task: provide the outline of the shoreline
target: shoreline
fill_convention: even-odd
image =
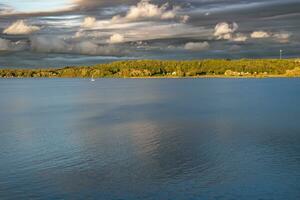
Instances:
[[[18,68],[0,68],[0,78],[128,78],[147,79],[166,78],[170,79],[179,78],[232,78],[236,79],[245,78],[295,78],[300,77],[300,59],[251,59],[229,60],[207,59],[209,60],[191,60],[185,61],[163,60],[133,60],[121,61],[91,66],[72,66],[61,68],[24,68],[26,69]]]
[[[100,77],[94,78],[95,80],[104,79],[281,79],[279,78],[284,79],[282,78],[289,79],[295,79],[300,78],[300,76],[295,76],[277,75],[257,76],[234,76],[216,75],[206,75],[202,76],[195,76],[183,77],[177,76],[178,77],[165,76],[158,76],[138,77]],[[7,79],[56,79],[90,79],[90,77],[0,77],[0,80]]]

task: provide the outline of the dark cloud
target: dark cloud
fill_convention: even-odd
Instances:
[[[5,5],[0,1],[0,65],[19,66],[20,62],[13,61],[13,57],[18,55],[24,63],[35,65],[41,61],[32,59],[35,55],[48,65],[48,61],[44,55],[53,56],[65,64],[76,64],[82,58],[90,57],[86,62],[90,64],[103,61],[103,55],[110,61],[112,56],[121,57],[125,55],[136,58],[154,58],[183,59],[221,57],[235,58],[248,57],[277,57],[279,49],[285,49],[286,56],[300,56],[296,54],[300,51],[300,24],[298,19],[300,15],[300,0],[183,0],[163,1],[155,0],[149,1],[131,0],[72,0],[72,6],[58,11],[23,13],[18,12],[10,5]],[[52,58],[53,63],[59,63],[56,59]],[[68,62],[62,61],[65,56]]]

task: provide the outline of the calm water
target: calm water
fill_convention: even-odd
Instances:
[[[291,200],[300,199],[300,79],[221,79],[121,80],[106,79],[93,82],[87,80],[71,79],[7,80],[1,79],[0,87],[0,199],[139,199],[215,199],[226,200],[261,199],[265,200],[278,199]]]

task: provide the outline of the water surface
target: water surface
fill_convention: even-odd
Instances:
[[[94,82],[84,79],[0,79],[0,199],[176,199],[269,199],[300,199],[300,79],[139,79],[102,79]]]

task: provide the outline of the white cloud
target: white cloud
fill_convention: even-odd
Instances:
[[[151,1],[147,0],[141,0],[137,5],[133,6],[131,6],[125,17],[125,19],[132,20],[139,20],[145,18],[152,18],[169,19],[173,19],[176,17],[177,11],[180,8],[178,7],[173,7],[172,9],[168,10],[168,4],[164,4],[161,6],[156,5],[149,2]]]
[[[267,32],[263,31],[262,31],[255,31],[251,33],[251,38],[268,38],[272,36]]]
[[[10,26],[3,31],[3,33],[8,34],[18,35],[23,34],[30,34],[39,30],[40,30],[40,28],[36,26],[33,26],[26,24],[27,23],[23,20],[19,20],[15,22]]]
[[[208,49],[210,47],[209,43],[205,41],[206,42],[190,42],[185,44],[184,48],[185,50],[194,51],[202,51]]]
[[[178,10],[181,8],[174,6],[172,7],[167,4],[159,5],[154,4],[147,0],[142,0],[136,5],[130,7],[124,15],[117,15],[109,19],[97,20],[93,17],[86,17],[81,25],[82,29],[79,30],[74,37],[77,38],[96,38],[100,41],[112,44],[124,42],[126,37],[126,42],[132,42],[142,40],[163,38],[182,37],[187,35],[185,34],[194,35],[200,37],[194,33],[205,32],[202,27],[195,27],[186,23],[189,19],[189,15],[178,15]],[[162,22],[168,19],[176,19],[176,20],[168,23]],[[119,34],[115,32],[118,30]]]
[[[185,15],[180,17],[180,22],[183,23],[187,23],[190,18],[188,15]]]
[[[271,33],[272,32],[259,31],[255,31],[251,34],[251,38],[259,39],[262,38],[271,38],[277,42],[284,43],[288,43],[290,38],[291,34],[287,32]]]
[[[238,28],[238,27],[237,23],[233,22],[232,24],[225,22],[221,22],[216,25],[214,31],[214,36],[218,38],[216,39],[224,39],[228,40],[232,39],[233,35],[232,35]]]
[[[228,40],[236,42],[245,42],[247,39],[248,41],[248,36],[246,34],[240,33],[236,33],[239,27],[237,23],[233,22],[234,23],[221,22],[216,25],[214,31],[214,36],[219,40],[223,39],[224,40]]]
[[[120,15],[113,16],[110,20],[101,20],[97,21],[94,17],[86,17],[83,22],[81,26],[84,28],[89,28],[110,27],[115,26],[121,27],[125,27],[131,23],[134,22],[149,21],[153,20],[159,23],[158,21],[161,20],[177,19],[180,23],[186,23],[189,19],[189,15],[178,15],[178,11],[181,9],[178,6],[170,7],[167,3],[160,6],[155,4],[150,3],[150,0],[141,0],[137,5],[131,6],[127,12],[124,16]]]
[[[286,32],[281,32],[283,33],[277,33],[273,35],[275,36],[273,36],[275,40],[281,43],[288,43],[290,38],[291,34]]]
[[[232,37],[232,41],[239,42],[245,42],[248,38],[248,36],[245,36],[247,35],[240,33],[238,33]]]
[[[124,42],[125,39],[123,35],[119,34],[113,34],[110,38],[108,42],[112,44],[116,43],[120,43]]]
[[[97,21],[96,22],[96,18],[92,17],[85,17],[83,23],[82,22],[82,27],[87,28],[91,28],[95,26]]]
[[[163,23],[156,21],[155,22],[151,21],[128,22],[120,23],[113,23],[109,20],[98,20],[96,24],[93,28],[89,28],[88,30],[82,29],[77,32],[74,37],[78,38],[85,38],[96,39],[101,42],[110,42],[110,37],[116,33],[116,29],[119,34],[122,33],[122,35],[126,40],[126,42],[142,41],[146,40],[166,38],[183,38],[190,37],[202,39],[207,38],[211,36],[211,30],[204,27],[194,26],[190,24],[181,23],[175,22]]]

